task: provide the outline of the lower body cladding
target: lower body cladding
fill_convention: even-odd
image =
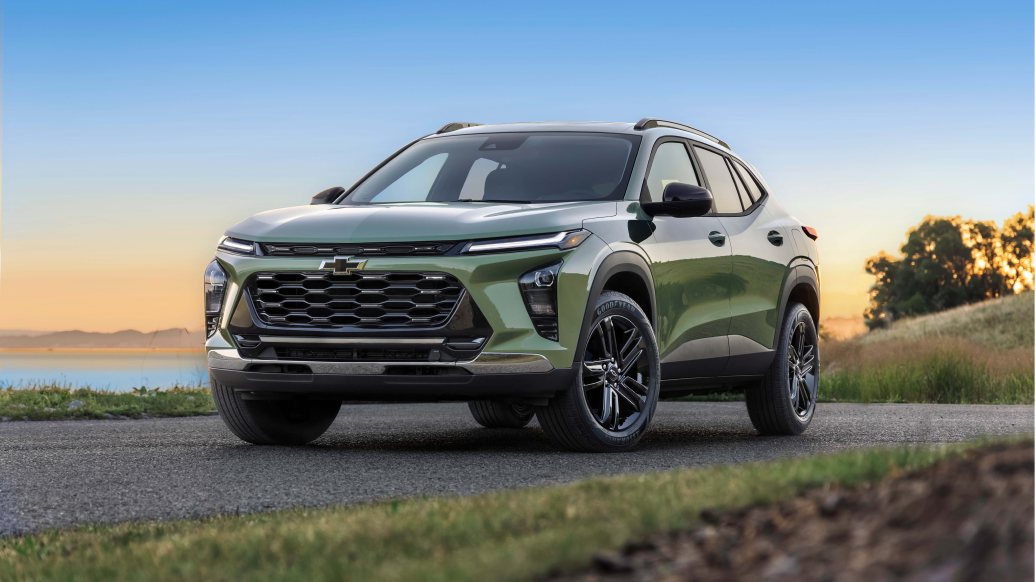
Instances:
[[[347,400],[388,401],[496,400],[543,405],[559,391],[567,389],[576,378],[576,370],[572,368],[555,368],[540,354],[481,353],[472,360],[455,362],[373,361],[342,362],[338,361],[273,360],[242,357],[237,349],[213,349],[208,352],[208,367],[215,380],[250,398],[278,398],[287,395],[304,395]]]

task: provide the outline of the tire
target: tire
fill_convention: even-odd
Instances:
[[[820,363],[817,331],[811,315],[804,305],[791,302],[785,316],[774,360],[759,388],[745,391],[746,406],[753,425],[762,435],[798,435],[805,431],[813,418],[818,392]]]
[[[484,427],[492,429],[497,428],[508,428],[517,429],[526,426],[534,416],[534,411],[531,406],[525,405],[503,403],[488,401],[472,401],[467,403],[472,415],[477,422]]]
[[[619,452],[631,449],[640,441],[647,429],[656,407],[659,395],[660,362],[653,328],[643,310],[628,296],[615,292],[604,292],[599,298],[589,323],[586,341],[575,358],[575,364],[580,370],[572,386],[552,399],[536,412],[539,423],[553,443],[568,450],[586,452]],[[622,369],[623,360],[627,365],[626,374]],[[619,358],[612,358],[617,351]]]
[[[341,407],[341,400],[244,400],[232,388],[219,383],[210,374],[210,386],[219,415],[231,432],[244,441],[259,445],[304,445],[320,437],[334,421]]]

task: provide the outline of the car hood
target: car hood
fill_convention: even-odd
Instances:
[[[551,204],[436,202],[360,205],[319,205],[292,207],[259,213],[226,230],[226,236],[261,242],[374,242],[459,240],[526,235],[581,228],[583,220],[616,215],[616,201],[604,202],[574,202]]]

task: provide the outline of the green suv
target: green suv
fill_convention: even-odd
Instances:
[[[334,420],[343,401],[467,401],[475,420],[487,428],[521,428],[534,416],[556,445],[578,451],[623,451],[639,443],[660,399],[721,390],[743,390],[752,424],[763,434],[799,434],[808,427],[814,413],[818,384],[819,273],[815,231],[789,215],[773,196],[760,174],[721,140],[686,125],[648,117],[637,123],[526,123],[499,125],[452,123],[403,147],[349,188],[333,187],[313,197],[311,204],[260,213],[228,229],[205,273],[206,345],[212,392],[223,421],[241,439],[256,444],[303,444],[320,437]]]

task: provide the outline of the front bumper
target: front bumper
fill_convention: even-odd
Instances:
[[[300,330],[264,328],[251,316],[234,319],[235,309],[245,293],[244,283],[259,272],[319,270],[319,258],[245,257],[217,251],[216,256],[231,278],[217,332],[207,342],[209,368],[215,381],[258,398],[284,393],[329,395],[353,400],[458,400],[489,399],[542,402],[570,386],[578,369],[572,365],[589,293],[592,272],[608,252],[608,246],[593,235],[571,252],[546,250],[469,256],[368,258],[365,271],[437,271],[456,277],[466,290],[464,298],[478,306],[491,333],[476,332],[469,323],[459,328],[451,323],[440,328],[420,330],[357,329],[352,331]],[[559,259],[565,261],[559,276],[559,342],[539,337],[526,310],[517,282],[522,273]],[[318,342],[358,349],[361,345],[392,344],[379,346],[396,356],[383,360],[375,354],[357,352],[348,358],[314,358],[302,352],[281,351],[274,357],[263,348],[239,344],[246,339],[281,348]],[[450,334],[487,338],[477,349],[455,349],[458,338]],[[405,359],[390,350],[408,348],[431,350],[427,357]],[[251,338],[234,336],[243,333],[257,334]],[[432,340],[446,344],[433,347]]]
[[[570,385],[576,376],[574,368],[554,368],[544,356],[536,354],[498,353],[483,352],[468,362],[377,362],[294,361],[242,358],[236,349],[214,349],[208,351],[208,366],[211,374],[218,382],[255,397],[285,394],[327,395],[355,400],[420,400],[424,401],[490,399],[511,400],[534,403],[542,403]]]

